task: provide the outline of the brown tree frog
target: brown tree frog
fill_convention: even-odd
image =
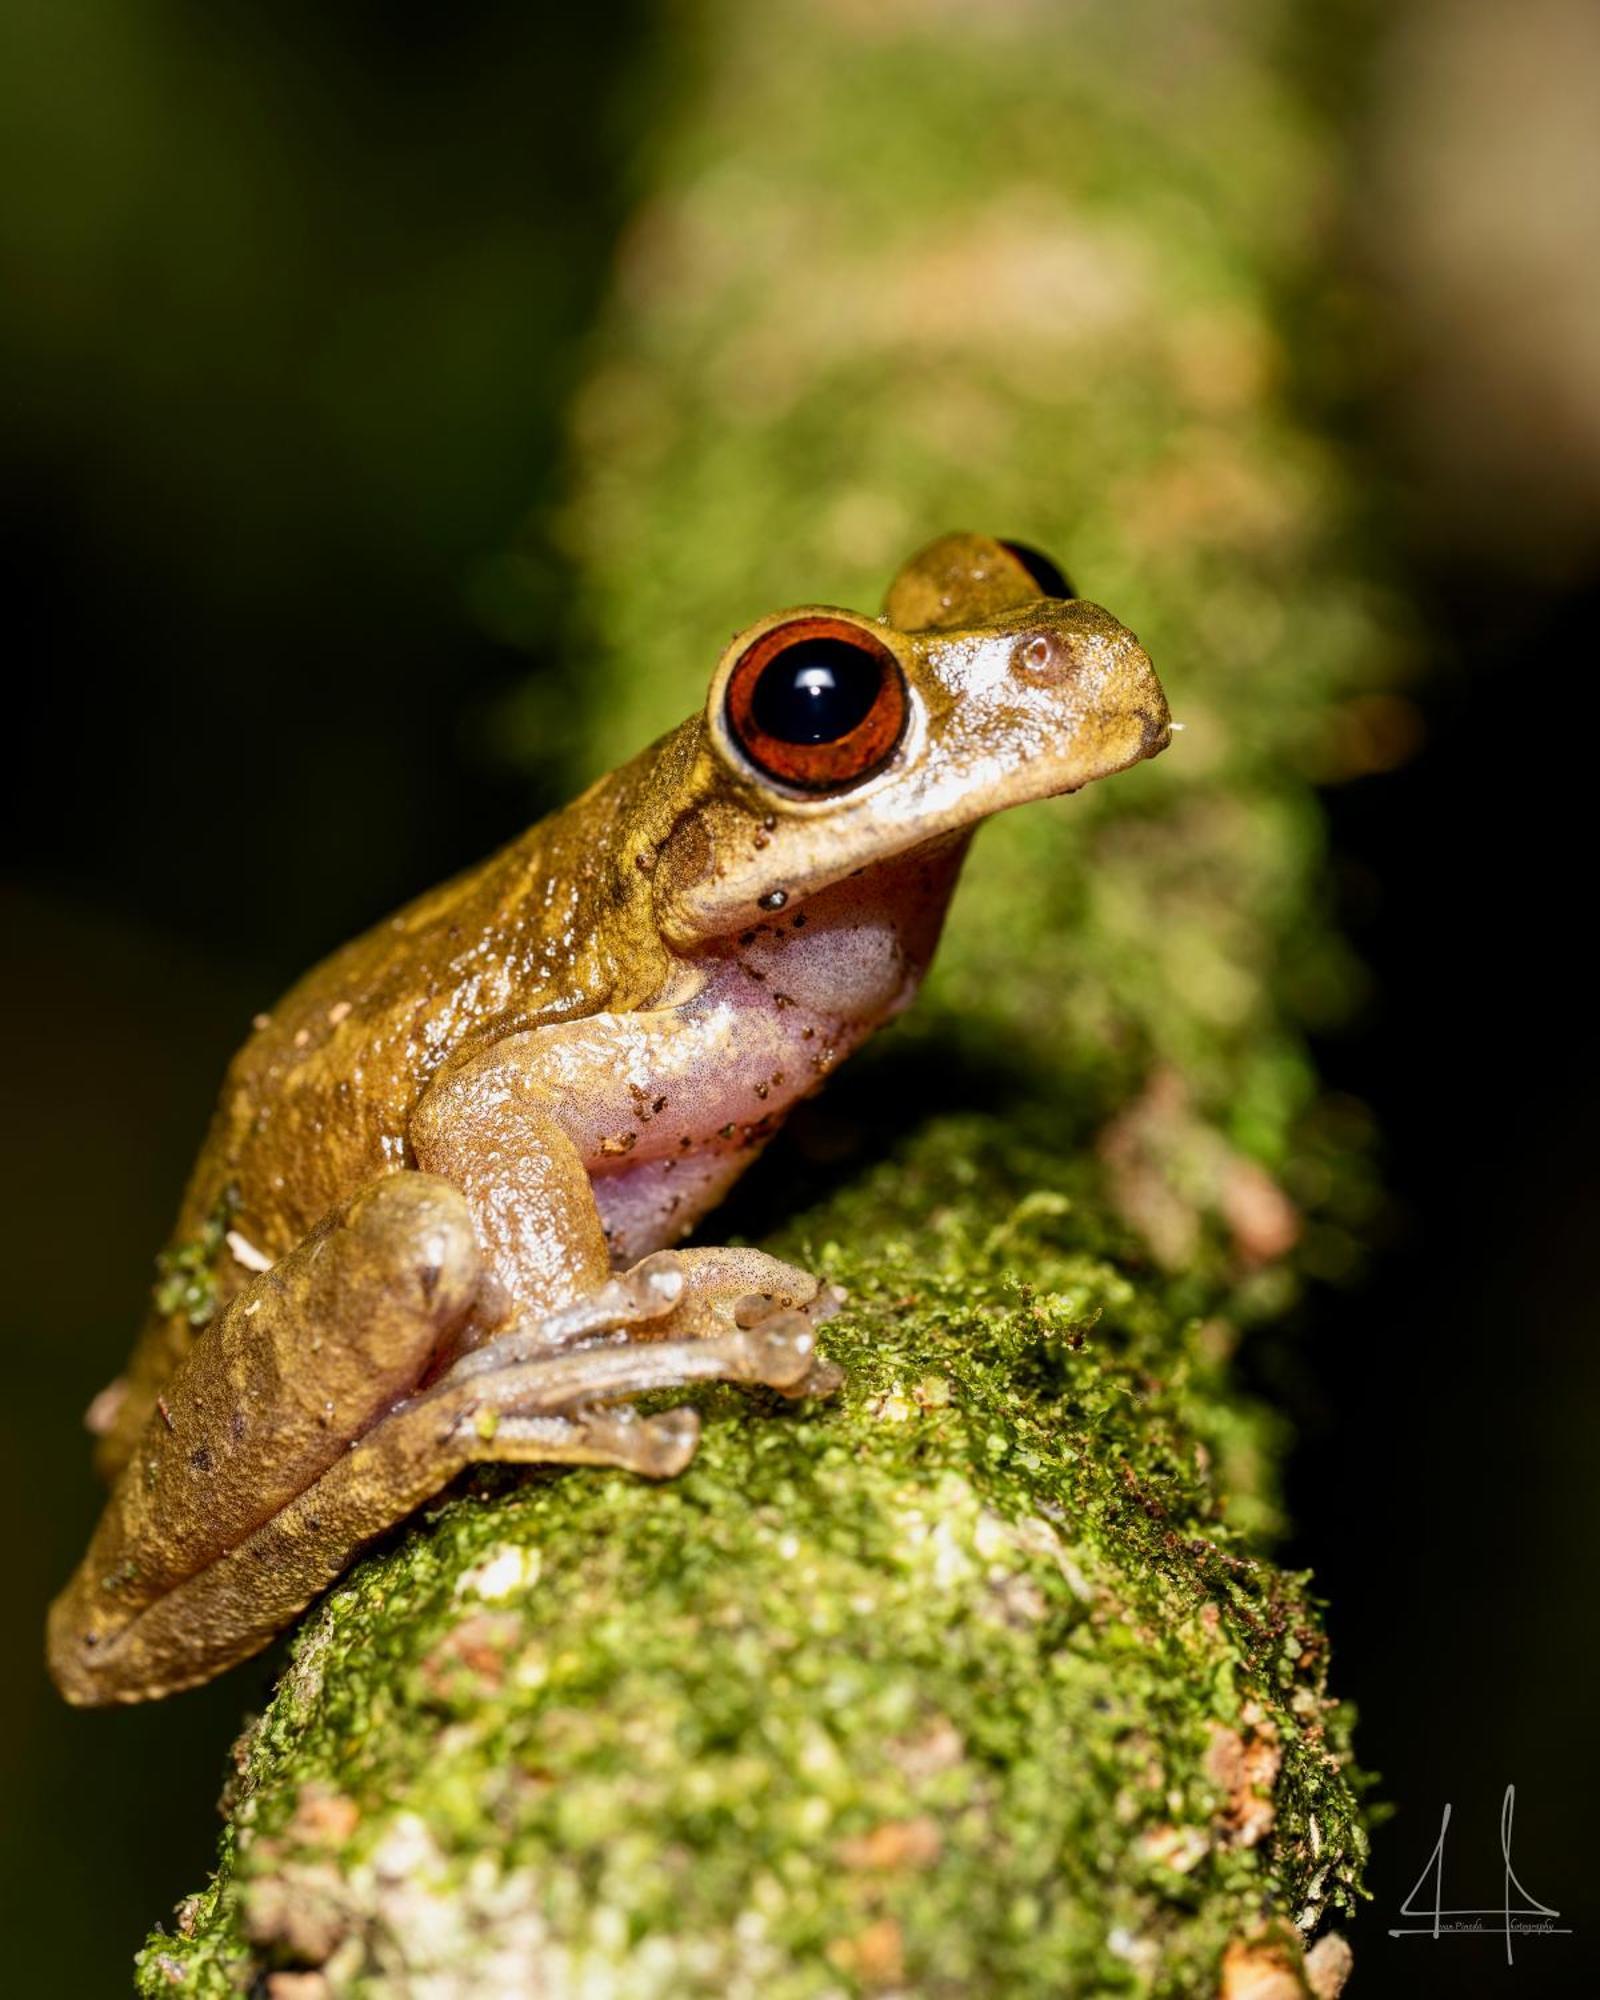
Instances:
[[[811,1276],[754,1249],[675,1248],[758,1153],[792,1106],[911,998],[929,961],[972,830],[990,814],[1116,773],[1166,746],[1170,719],[1151,664],[1131,634],[1031,550],[973,534],[936,541],[901,570],[878,618],[820,606],[770,614],[736,637],[715,671],[705,709],[499,853],[335,953],[264,1016],[229,1070],[130,1369],[91,1408],[102,1467],[116,1482],[83,1563],[49,1615],[48,1662],[69,1701],[92,1704],[153,1698],[204,1680],[267,1643],[369,1543],[475,1461],[598,1465],[667,1478],[693,1457],[699,1421],[690,1407],[642,1417],[628,1399],[715,1378],[805,1396],[833,1385],[814,1338],[837,1296]]]

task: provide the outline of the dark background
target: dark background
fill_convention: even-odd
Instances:
[[[8,1966],[28,1991],[112,1993],[148,1923],[207,1873],[225,1743],[267,1679],[260,1662],[197,1694],[131,1714],[69,1715],[36,1666],[40,1607],[75,1562],[98,1505],[74,1415],[119,1363],[222,1067],[256,1009],[327,948],[535,816],[551,800],[496,750],[498,706],[556,642],[563,580],[536,527],[561,483],[558,421],[634,171],[634,135],[672,71],[654,24],[628,4],[547,18],[492,0],[433,10],[217,0],[202,13],[98,1],[0,26],[11,165],[0,200],[5,612],[10,660],[4,897],[8,1394],[0,1404],[0,1462],[16,1642],[4,1653],[0,1877],[19,1912]],[[1293,1341],[1255,1356],[1261,1386],[1296,1414],[1293,1550],[1331,1601],[1338,1684],[1361,1708],[1360,1748],[1396,1815],[1376,1836],[1372,1912],[1356,1929],[1357,1993],[1593,1992],[1599,1927],[1589,1805],[1596,1792],[1595,1180],[1589,753],[1600,451],[1559,385],[1600,371],[1556,306],[1583,283],[1582,214],[1553,236],[1542,276],[1512,271],[1513,320],[1461,298],[1423,174],[1397,138],[1433,106],[1435,146],[1471,141],[1450,199],[1538,190],[1507,122],[1549,133],[1592,50],[1549,0],[1544,55],[1487,127],[1456,64],[1454,117],[1439,112],[1426,8],[1347,77],[1351,280],[1374,289],[1391,354],[1373,384],[1332,411],[1424,616],[1428,740],[1407,770],[1329,794],[1351,933],[1377,975],[1367,1015],[1322,1051],[1329,1078],[1377,1107],[1394,1201],[1387,1241],[1364,1289],[1316,1296]],[[1384,1938],[1453,1802],[1452,1899],[1496,1900],[1500,1795],[1518,1785],[1516,1864],[1525,1886],[1579,1923],[1578,1937],[1526,1944],[1509,1975],[1495,1946]],[[551,632],[494,638],[492,564],[519,539],[542,576]],[[1541,315],[1570,351],[1540,348]]]

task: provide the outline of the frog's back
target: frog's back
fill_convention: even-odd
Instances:
[[[265,1015],[229,1067],[211,1124],[188,1185],[154,1299],[126,1376],[93,1426],[103,1432],[101,1466],[116,1469],[165,1380],[201,1324],[259,1268],[285,1254],[328,1212],[382,1173],[413,1163],[408,1130],[416,1102],[440,1071],[499,1037],[552,1020],[578,1018],[606,1007],[615,987],[616,925],[603,919],[615,904],[609,845],[594,832],[603,816],[627,808],[615,775],[487,860],[414,901],[316,966]]]
[[[613,985],[613,949],[597,909],[609,900],[609,856],[592,835],[591,796],[545,821],[489,859],[420,898],[335,953],[298,982],[266,1016],[230,1066],[215,1116],[186,1198],[179,1231],[197,1229],[225,1199],[237,1234],[268,1258],[282,1255],[329,1210],[378,1173],[411,1163],[408,1125],[421,1094],[440,1071],[494,1039],[551,1020],[577,1018],[605,1006]]]

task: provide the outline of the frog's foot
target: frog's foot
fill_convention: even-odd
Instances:
[[[646,1419],[627,1403],[611,1407],[593,1407],[570,1415],[496,1416],[486,1422],[477,1412],[457,1420],[461,1434],[446,1442],[468,1456],[507,1463],[615,1466],[655,1480],[675,1477],[686,1468],[696,1452],[700,1434],[699,1413],[686,1405]]]
[[[761,1300],[751,1323],[689,1339],[613,1333],[553,1351],[539,1340],[540,1331],[516,1330],[493,1339],[464,1358],[405,1408],[438,1408],[446,1436],[468,1421],[491,1427],[506,1417],[559,1415],[637,1395],[711,1380],[766,1386],[787,1395],[804,1395],[815,1366],[815,1328],[803,1312]]]
[[[826,1392],[836,1384],[815,1356],[815,1332],[802,1311],[769,1306],[750,1325],[692,1340],[633,1338],[528,1354],[524,1334],[505,1335],[465,1358],[440,1381],[387,1421],[411,1428],[428,1412],[435,1412],[434,1441],[439,1453],[458,1464],[479,1461],[610,1464],[653,1478],[673,1477],[689,1464],[698,1443],[700,1420],[693,1408],[681,1407],[647,1419],[618,1399],[713,1379],[765,1386],[789,1397]]]
[[[834,1284],[760,1251],[749,1248],[713,1247],[678,1252],[686,1274],[684,1299],[659,1324],[663,1335],[708,1335],[731,1326],[749,1330],[798,1318],[814,1330],[832,1318],[846,1301],[846,1294]],[[843,1369],[819,1355],[797,1384],[780,1392],[793,1397],[830,1395],[843,1383]]]
[[[458,1360],[434,1386],[457,1385],[508,1366],[619,1343],[725,1343],[724,1351],[733,1353],[737,1335],[802,1326],[814,1333],[845,1301],[840,1289],[761,1251],[748,1248],[699,1248],[658,1252],[567,1305],[496,1335]],[[829,1394],[842,1380],[841,1370],[815,1358],[801,1376],[787,1383],[768,1379],[768,1385],[792,1396]],[[728,1379],[757,1379],[737,1374]]]

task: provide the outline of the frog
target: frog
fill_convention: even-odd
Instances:
[[[261,1016],[228,1069],[129,1365],[87,1417],[110,1492],[84,1558],[47,1616],[47,1664],[62,1695],[78,1706],[139,1702],[190,1688],[266,1647],[364,1551],[475,1466],[603,1467],[658,1481],[685,1471],[701,1437],[694,1384],[749,1384],[766,1421],[832,1394],[841,1380],[817,1337],[844,1300],[835,1286],[760,1249],[702,1242],[695,1233],[802,1100],[917,993],[975,830],[991,815],[1117,774],[1166,748],[1172,727],[1159,679],[1135,636],[1028,544],[962,532],[939,537],[900,567],[876,616],[819,604],[767,613],[731,639],[699,712],[503,848],[334,953]]]

